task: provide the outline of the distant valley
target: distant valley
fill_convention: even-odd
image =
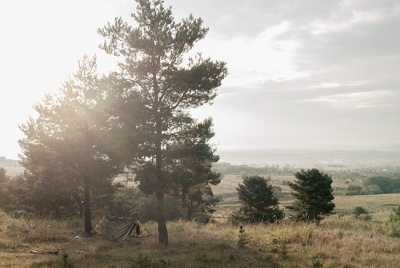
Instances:
[[[301,150],[286,150],[282,149],[260,150],[222,150],[218,151],[221,161],[237,165],[243,164],[253,166],[276,165],[289,165],[300,168],[308,168],[312,167],[323,168],[344,168],[349,169],[356,168],[371,167],[394,166],[400,166],[400,147],[393,149],[369,149],[363,150],[359,149],[325,150],[313,150],[309,149]]]
[[[291,150],[285,149],[257,150],[218,150],[221,159],[220,162],[229,163],[233,165],[263,166],[268,165],[276,165],[283,166],[287,165],[298,168],[309,168],[313,167],[327,169],[346,169],[380,167],[389,167],[400,166],[400,148],[396,148],[391,150],[386,149],[368,150],[355,150],[351,149],[347,150]],[[4,157],[0,157],[0,168],[5,168],[8,174],[12,176],[23,173],[23,169],[17,160],[9,159]]]

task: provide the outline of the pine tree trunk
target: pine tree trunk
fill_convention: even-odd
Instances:
[[[193,204],[192,200],[189,200],[189,202],[187,208],[187,219],[188,221],[192,221],[193,217]]]
[[[154,59],[157,64],[158,68],[153,72],[153,87],[155,94],[155,100],[156,122],[156,134],[157,132],[156,141],[156,165],[158,184],[158,188],[156,191],[157,202],[158,212],[158,221],[157,219],[158,227],[159,244],[164,246],[168,246],[168,233],[164,209],[164,193],[165,187],[163,178],[162,165],[163,158],[162,153],[162,145],[163,127],[161,111],[159,110],[160,104],[160,97],[159,95],[160,91],[157,79],[157,73],[160,67],[160,57]]]
[[[88,182],[86,178],[84,184],[84,232],[86,236],[90,237],[92,234],[92,224],[91,217],[92,219],[91,210],[91,204],[90,191],[90,187]]]
[[[158,236],[159,244],[166,246],[168,246],[168,233],[167,229],[165,216],[164,209],[164,196],[162,193],[158,193],[157,196],[158,214],[158,218],[157,222],[158,224]]]
[[[161,159],[161,143],[160,143],[158,148],[157,155],[156,164],[158,172],[159,188],[156,194],[157,202],[157,210],[158,218],[157,216],[158,230],[158,236],[159,244],[164,246],[168,246],[168,233],[166,223],[164,207],[164,194],[162,184],[162,180]]]

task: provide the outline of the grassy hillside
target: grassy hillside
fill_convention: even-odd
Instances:
[[[242,241],[247,241],[245,248],[239,248],[237,244],[239,239],[237,227],[224,223],[217,223],[206,225],[183,222],[169,223],[171,246],[165,250],[157,245],[155,224],[144,225],[145,235],[141,238],[133,238],[124,242],[113,242],[102,239],[99,235],[91,239],[74,239],[80,226],[73,222],[59,222],[44,220],[20,220],[12,219],[1,212],[0,217],[0,267],[64,267],[64,254],[68,254],[67,263],[74,267],[396,267],[400,261],[400,240],[386,236],[383,224],[375,222],[368,222],[354,219],[348,216],[340,218],[335,216],[323,221],[319,226],[296,223],[285,223],[277,225],[267,225],[245,226],[246,234]],[[35,254],[46,251],[58,251],[59,255]]]

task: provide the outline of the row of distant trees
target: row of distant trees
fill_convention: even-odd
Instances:
[[[301,170],[295,174],[295,181],[288,184],[291,189],[294,200],[287,208],[290,210],[290,216],[296,220],[318,223],[325,215],[329,215],[333,210],[335,206],[333,202],[334,196],[333,197],[332,178],[328,175],[316,169],[309,170]],[[240,202],[242,204],[240,210],[233,215],[233,220],[237,222],[248,223],[254,223],[267,222],[271,223],[280,221],[285,217],[284,210],[279,205],[279,201],[273,187],[268,180],[263,177],[257,176],[245,177],[243,181],[237,189]]]
[[[58,214],[78,208],[82,213],[84,221],[84,230],[87,235],[92,235],[93,207],[103,206],[115,188],[113,184],[115,177],[124,172],[132,173],[136,184],[142,193],[154,197],[159,241],[163,246],[168,244],[165,200],[171,196],[179,197],[190,218],[198,204],[208,202],[206,196],[213,196],[210,185],[219,183],[220,175],[212,171],[211,165],[219,159],[209,141],[214,136],[211,119],[197,121],[189,114],[190,110],[211,102],[216,96],[216,91],[227,74],[226,63],[204,58],[200,55],[191,56],[189,52],[197,42],[204,38],[208,31],[201,19],[190,16],[179,21],[173,17],[171,9],[159,0],[136,0],[137,6],[130,22],[118,18],[98,30],[105,40],[100,47],[118,61],[118,67],[107,75],[98,75],[96,57],[85,57],[79,63],[79,68],[69,81],[65,82],[58,94],[48,96],[35,107],[37,114],[20,127],[24,135],[20,142],[22,150],[22,164],[26,171],[19,183],[26,188],[19,190],[27,195],[19,197],[40,213],[54,212]]]
[[[271,175],[276,176],[291,176],[299,170],[293,166],[287,165],[280,165],[276,164],[268,165],[257,167],[246,165],[235,165],[228,163],[223,162],[219,162],[214,165],[214,169],[223,174],[237,175],[246,176],[251,176],[259,174]]]
[[[400,175],[398,174],[391,177],[379,176],[369,177],[362,182],[362,184],[350,184],[347,188],[346,195],[360,195],[377,194],[400,193]]]

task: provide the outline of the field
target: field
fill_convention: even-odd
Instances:
[[[341,214],[350,214],[355,207],[360,206],[364,207],[370,212],[372,217],[378,220],[386,219],[391,210],[400,204],[400,194],[382,194],[378,195],[364,195],[356,196],[336,195],[335,197],[336,213]],[[220,185],[214,187],[215,194],[223,198],[219,206],[221,214],[227,214],[238,207],[239,203],[235,189],[242,179],[241,176],[235,175],[226,175]],[[283,207],[289,204],[291,201],[290,191],[285,182],[293,180],[293,176],[275,176],[270,180],[274,186],[279,186],[282,190],[283,195],[280,199]],[[345,187],[345,181],[340,179],[334,180],[333,185],[334,188],[341,188]]]
[[[400,194],[391,194],[352,196],[336,195],[335,200],[335,214],[322,221],[320,225],[299,223],[286,220],[279,224],[245,226],[245,235],[239,235],[239,228],[226,221],[230,213],[239,206],[235,188],[241,180],[241,176],[227,175],[221,184],[214,188],[215,193],[223,198],[212,223],[206,225],[181,221],[169,223],[170,245],[167,249],[160,247],[157,242],[157,229],[155,223],[147,223],[143,225],[144,234],[140,237],[133,237],[126,241],[108,241],[99,233],[90,239],[79,236],[81,228],[79,219],[58,220],[40,219],[15,219],[0,210],[0,267],[157,267],[295,267],[397,267],[400,262],[400,239],[389,236],[385,223],[392,209],[400,204]],[[289,190],[285,182],[292,180],[293,176],[273,176],[272,184],[282,189],[281,203],[282,207],[291,202]],[[362,206],[370,212],[371,220],[356,219],[351,213],[356,206]],[[334,187],[340,188],[345,186],[345,179],[334,180]]]
[[[213,188],[215,195],[222,195],[235,193],[237,185],[242,181],[242,176],[238,175],[224,175],[222,181],[222,182]],[[286,182],[294,180],[294,176],[286,175],[270,176],[271,183],[275,186],[281,187],[283,193],[289,193],[289,188],[286,184]],[[341,189],[347,187],[345,180],[341,179],[334,179],[332,187]],[[269,175],[261,175],[269,179]]]
[[[89,239],[74,239],[78,226],[72,222],[59,222],[35,220],[31,221],[10,219],[7,215],[1,214],[0,247],[0,267],[7,267],[395,267],[400,261],[400,240],[386,236],[383,224],[353,219],[349,216],[340,218],[333,216],[322,222],[319,226],[296,223],[284,223],[277,225],[258,225],[245,227],[244,248],[238,247],[238,228],[228,224],[219,224],[199,225],[194,223],[176,222],[169,224],[171,243],[168,249],[160,248],[156,242],[156,229],[154,224],[146,224],[144,228],[146,232],[144,237],[122,242],[112,242],[103,239],[99,236]],[[33,254],[48,251],[58,251],[59,255],[41,254]],[[64,254],[69,254],[65,259]]]
[[[114,242],[103,239],[100,234],[88,239],[79,237],[80,225],[75,219],[66,221],[15,219],[0,211],[0,267],[396,267],[400,261],[400,239],[389,237],[384,223],[391,208],[400,203],[400,195],[390,195],[362,196],[341,196],[335,199],[338,211],[345,211],[347,215],[332,215],[319,225],[285,222],[280,224],[245,226],[245,236],[239,237],[238,227],[225,222],[218,221],[207,225],[185,222],[170,222],[169,227],[171,244],[167,249],[161,248],[157,245],[156,226],[153,222],[144,225],[144,235],[139,238],[132,238],[128,241]],[[361,205],[372,211],[373,220],[359,220],[348,214],[354,207]],[[238,246],[238,240],[244,241],[244,248]],[[58,251],[57,255],[45,253]],[[220,212],[225,209],[222,205]]]

